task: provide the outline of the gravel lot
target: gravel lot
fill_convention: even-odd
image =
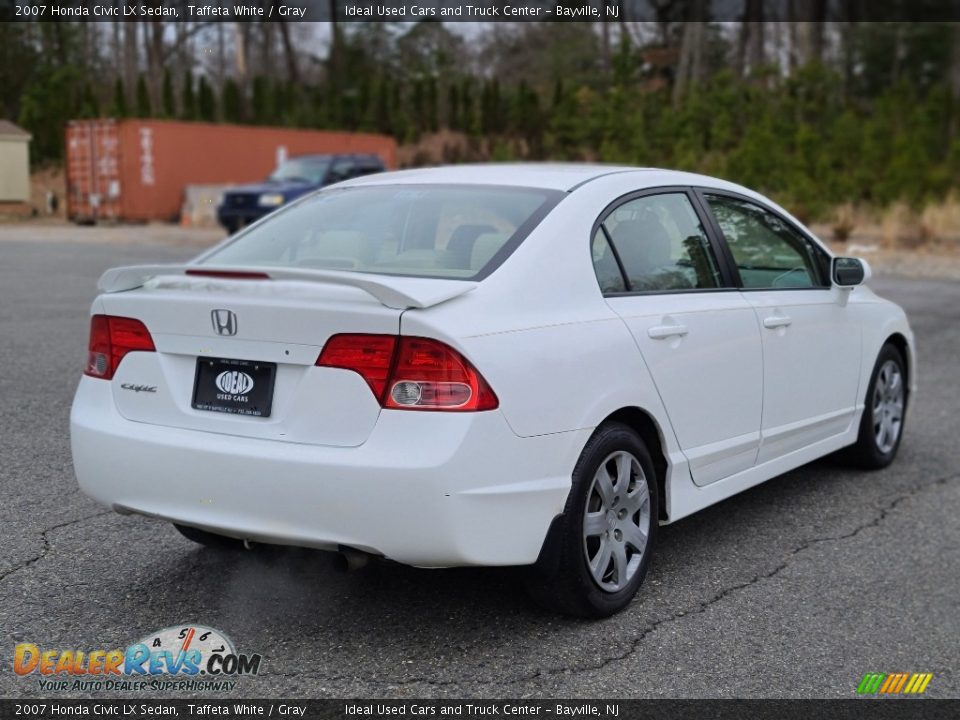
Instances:
[[[878,276],[873,287],[906,306],[918,337],[921,387],[910,412],[900,459],[885,471],[866,475],[819,461],[664,529],[647,582],[627,612],[603,622],[583,622],[554,617],[535,608],[516,587],[517,570],[416,570],[382,563],[349,575],[339,574],[327,554],[297,550],[265,550],[236,554],[197,548],[163,523],[109,513],[79,493],[72,473],[68,435],[69,406],[84,358],[88,308],[99,272],[112,265],[185,259],[218,237],[217,232],[188,232],[173,228],[58,229],[49,233],[25,224],[0,229],[0,490],[0,626],[6,654],[21,640],[64,649],[120,648],[153,630],[188,621],[217,627],[233,638],[240,651],[264,655],[261,676],[243,679],[233,696],[354,697],[851,697],[864,672],[934,672],[927,695],[960,698],[960,459],[957,360],[960,355],[960,283]],[[16,677],[8,654],[0,672],[0,696],[41,696],[35,677]]]

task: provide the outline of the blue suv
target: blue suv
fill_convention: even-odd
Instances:
[[[287,203],[303,195],[326,185],[360,176],[385,171],[384,163],[378,156],[370,154],[324,154],[292,157],[280,165],[263,183],[240,186],[225,192],[218,210],[218,221],[231,234]]]

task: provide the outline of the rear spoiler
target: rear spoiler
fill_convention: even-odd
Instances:
[[[107,293],[121,292],[141,287],[153,278],[162,276],[183,275],[236,280],[265,279],[288,280],[355,287],[368,293],[386,307],[398,309],[425,308],[436,305],[475,289],[478,283],[468,281],[381,275],[333,270],[246,266],[182,265],[171,264],[120,267],[107,270],[98,280],[98,290]]]

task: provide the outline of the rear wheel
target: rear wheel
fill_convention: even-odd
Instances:
[[[243,549],[244,545],[242,540],[213,533],[192,527],[174,523],[174,527],[186,538],[196,543],[209,547],[236,550]]]
[[[900,444],[905,418],[907,398],[905,363],[899,350],[891,344],[885,344],[880,352],[868,388],[863,415],[856,444],[842,452],[841,457],[850,463],[868,469],[879,469],[887,466],[894,460]]]
[[[641,438],[630,427],[617,423],[608,423],[600,427],[587,444],[573,473],[571,490],[563,515],[555,522],[540,559],[527,580],[528,589],[536,600],[550,609],[581,617],[597,618],[612,615],[629,604],[646,574],[657,528],[658,508],[657,482],[652,460]]]

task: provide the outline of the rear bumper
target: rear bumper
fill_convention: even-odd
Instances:
[[[81,488],[95,499],[118,510],[135,512],[254,541],[333,549],[342,544],[417,566],[496,565],[528,565],[536,560],[552,519],[563,510],[577,456],[590,435],[589,429],[522,439],[513,433],[498,410],[474,414],[383,411],[369,439],[359,447],[331,447],[254,439],[153,425],[125,420],[115,409],[109,382],[83,377],[71,413],[71,440],[75,470]]]

